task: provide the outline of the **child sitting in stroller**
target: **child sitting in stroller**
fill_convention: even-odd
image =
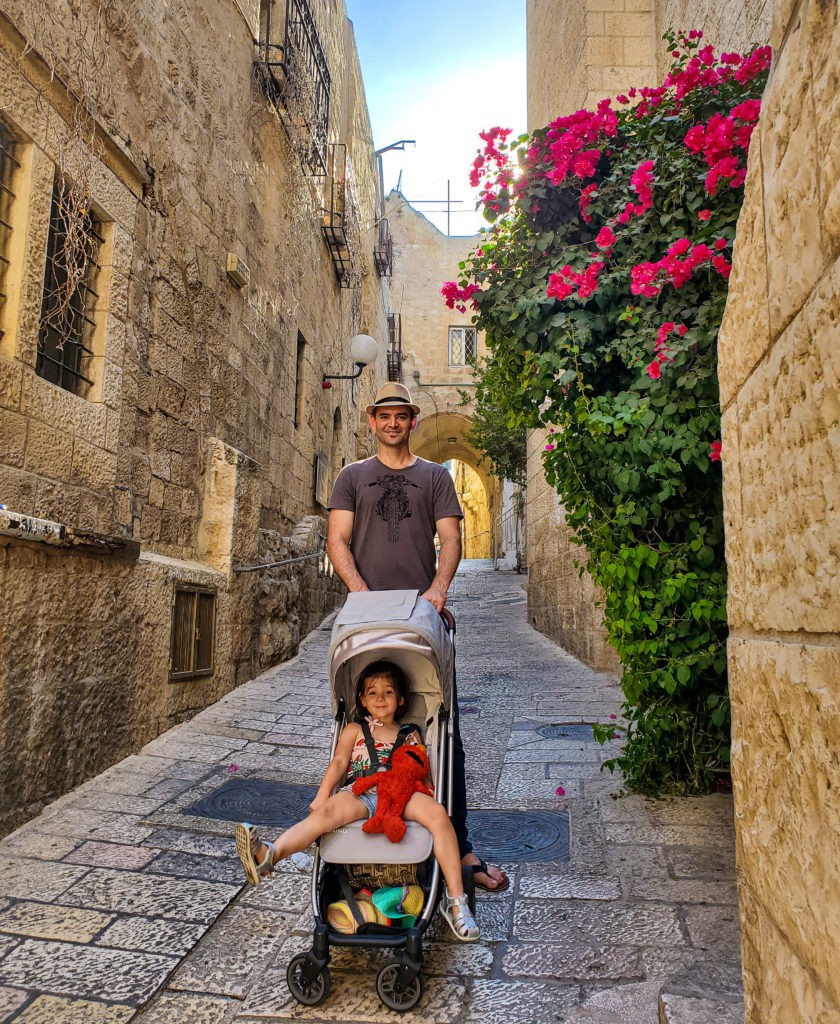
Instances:
[[[370,767],[370,758],[361,725],[354,723],[345,726],[340,735],[334,756],[310,806],[310,814],[270,844],[261,840],[254,826],[242,822],[236,829],[236,846],[248,883],[256,885],[273,870],[278,861],[304,849],[321,836],[350,822],[363,819],[375,814],[377,786],[356,797],[351,784]],[[440,911],[456,938],[465,942],[476,942],[480,937],[480,930],[470,910],[463,885],[460,855],[454,830],[444,807],[431,796],[416,791],[409,799],[403,813],[404,819],[419,822],[432,834],[434,853],[445,879],[446,886]],[[399,729],[397,723],[407,711],[411,690],[408,678],[401,668],[391,662],[380,660],[371,664],[361,673],[356,686],[356,709],[359,716],[365,716],[373,738],[377,755],[384,759],[395,745]],[[404,742],[414,744],[421,742],[416,732],[412,732]],[[344,779],[346,785],[332,796],[334,787]]]

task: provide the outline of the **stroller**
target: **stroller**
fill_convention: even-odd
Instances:
[[[318,842],[313,865],[311,896],[315,924],[312,948],[292,958],[287,970],[287,984],[296,1001],[312,1007],[326,1000],[330,990],[330,945],[390,949],[395,953],[377,973],[376,992],[384,1005],[401,1013],[412,1009],[422,997],[422,940],[440,896],[441,872],[432,854],[432,836],[421,824],[409,821],[402,841],[392,844],[384,835],[363,833],[361,819],[324,835]],[[372,662],[383,658],[400,665],[412,682],[412,700],[402,723],[415,723],[424,734],[436,798],[452,812],[452,724],[450,716],[455,688],[454,659],[454,621],[445,619],[414,590],[351,593],[333,625],[329,659],[332,710],[334,714],[330,759],[334,755],[340,731],[353,718],[355,683],[361,671]],[[423,910],[409,928],[391,927],[362,920],[349,880],[384,865],[404,883],[416,882],[423,889]],[[358,926],[352,934],[336,931],[328,922],[327,905],[346,898]],[[472,871],[464,871],[465,891],[474,910]]]

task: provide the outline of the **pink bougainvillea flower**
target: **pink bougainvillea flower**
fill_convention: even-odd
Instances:
[[[712,215],[712,211],[709,209],[701,209],[697,214],[698,220],[703,221],[708,221]]]
[[[597,190],[597,183],[590,183],[581,190],[581,196],[579,202],[579,206],[583,220],[588,223],[593,219],[588,211],[591,200],[592,193]]]
[[[234,773],[238,771],[239,769],[238,765],[234,763],[229,764],[228,772],[230,773]]]
[[[617,238],[609,226],[603,226],[596,237],[596,245],[599,249],[604,250],[610,249],[615,245]]]
[[[546,451],[550,451],[554,450],[555,446],[553,443],[548,443],[544,446]]]
[[[659,361],[655,360],[647,366],[647,373],[650,379],[659,379],[662,375],[661,367]]]
[[[555,791],[557,796],[564,796],[566,791],[565,790],[563,786],[562,785],[557,787]]]
[[[716,439],[717,440],[712,441],[710,446],[709,457],[711,461],[716,462],[721,461],[721,450],[722,446],[721,441]]]
[[[616,714],[610,714],[609,717],[612,720],[616,720],[617,717]]]

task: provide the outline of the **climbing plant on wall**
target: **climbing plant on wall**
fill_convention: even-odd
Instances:
[[[770,62],[770,49],[718,54],[694,32],[665,35],[673,61],[663,84],[602,101],[594,112],[581,110],[517,140],[502,128],[488,130],[471,172],[489,222],[480,245],[460,266],[460,278],[441,289],[449,306],[473,306],[476,325],[486,332],[489,360],[482,376],[486,392],[504,408],[511,424],[551,430],[544,454],[546,476],[561,496],[568,521],[587,553],[586,567],[603,590],[606,631],[622,662],[626,743],[609,767],[620,767],[630,788],[647,793],[702,793],[729,767],[729,710],[726,680],[726,579],[722,511],[716,340],[726,299],[736,222],[742,200],[749,144]],[[613,725],[595,731],[602,741],[614,735]]]

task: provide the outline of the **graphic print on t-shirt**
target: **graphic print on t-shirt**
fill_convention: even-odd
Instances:
[[[411,514],[406,487],[410,486],[419,489],[417,485],[408,480],[404,474],[378,476],[375,482],[368,483],[368,487],[379,486],[383,492],[376,505],[376,513],[388,526],[388,542],[395,543],[399,540],[399,523],[404,519],[410,518]]]

